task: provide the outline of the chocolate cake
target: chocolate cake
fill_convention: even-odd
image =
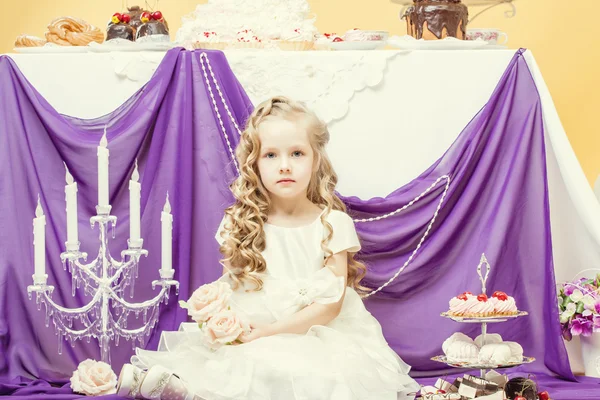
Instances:
[[[137,31],[136,38],[137,40],[141,37],[153,35],[169,35],[169,32],[165,24],[160,21],[152,20],[142,24]]]
[[[116,39],[118,38],[133,41],[135,40],[135,29],[131,25],[123,23],[116,24],[110,24],[107,29],[106,36],[106,40]]]
[[[130,17],[131,18],[130,25],[137,31],[140,26],[142,25],[141,16],[144,12],[150,12],[150,11],[142,9],[141,7],[137,6],[131,6],[133,7],[128,7],[128,11],[127,13]]]
[[[169,35],[168,27],[160,11],[156,11],[151,13],[147,12],[143,12],[140,19],[142,23],[137,29],[136,36],[136,40],[137,40],[143,37],[155,35]]]
[[[458,0],[413,0],[415,4],[406,11],[403,17],[407,19],[407,34],[417,39],[433,40],[442,39],[449,36],[461,39],[465,39],[468,20],[468,12],[467,7]]]

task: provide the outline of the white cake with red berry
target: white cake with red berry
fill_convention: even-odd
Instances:
[[[318,31],[314,25],[315,19],[310,16],[310,8],[306,0],[210,0],[205,4],[198,5],[195,11],[182,19],[182,25],[176,35],[176,41],[185,46],[213,49],[258,47],[259,48],[277,48],[293,50],[305,50],[312,49]]]
[[[474,295],[470,292],[465,292],[453,298],[449,302],[449,308],[448,315],[459,317],[485,317],[506,316],[515,315],[519,312],[514,298],[501,291],[495,291],[491,298],[484,294]]]

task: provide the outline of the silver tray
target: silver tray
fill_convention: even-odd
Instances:
[[[528,315],[528,312],[524,311],[518,311],[518,313],[513,315],[506,315],[486,317],[466,317],[449,315],[446,311],[440,314],[443,317],[449,318],[457,322],[466,323],[489,323],[504,322],[508,320]]]
[[[459,362],[449,362],[444,354],[440,356],[435,356],[430,359],[434,361],[443,363],[452,367],[460,368],[473,369],[488,369],[509,368],[533,362],[536,359],[533,357],[526,357],[524,356],[522,361],[516,362],[500,365],[485,365],[477,363]]]

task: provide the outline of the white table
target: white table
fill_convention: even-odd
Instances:
[[[249,51],[228,51],[226,55],[236,75],[254,102],[282,93],[308,103],[329,123],[332,135],[329,152],[340,178],[338,189],[343,195],[355,195],[364,199],[376,196],[384,196],[413,179],[444,153],[464,127],[486,102],[514,54],[514,50],[455,51],[287,52]],[[165,53],[140,53],[30,54],[11,55],[25,75],[50,104],[63,114],[85,118],[101,116],[115,109],[149,80]],[[600,205],[585,177],[566,136],[546,85],[532,54],[526,51],[525,58],[535,80],[541,98],[544,117],[551,212],[552,239],[557,282],[570,279],[579,271],[593,265],[600,265]],[[383,175],[386,179],[372,179]]]

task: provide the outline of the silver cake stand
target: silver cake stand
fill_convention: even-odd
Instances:
[[[503,364],[486,364],[449,361],[445,355],[431,357],[431,360],[443,363],[451,367],[469,369],[480,369],[480,378],[485,378],[487,370],[503,368],[509,368],[533,362],[536,358],[523,356],[521,360],[514,362]],[[441,313],[442,317],[448,318],[460,323],[474,323],[481,324],[482,343],[486,343],[487,327],[487,323],[499,323],[529,315],[526,311],[518,311],[517,314],[486,317],[464,317],[451,315],[446,312]],[[490,266],[484,254],[482,254],[479,265],[477,267],[477,272],[480,278],[482,285],[482,293],[486,294],[486,282],[489,275]],[[482,266],[486,267],[485,275],[482,275]]]

